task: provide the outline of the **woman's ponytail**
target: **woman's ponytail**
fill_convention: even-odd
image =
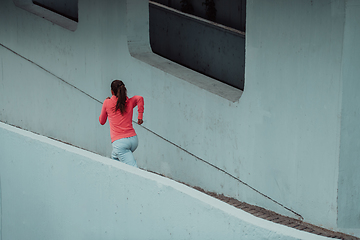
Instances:
[[[114,93],[118,99],[115,107],[115,112],[119,110],[120,110],[121,114],[124,114],[126,111],[126,107],[127,91],[125,86],[123,82],[119,80],[114,80],[111,85],[111,88]]]

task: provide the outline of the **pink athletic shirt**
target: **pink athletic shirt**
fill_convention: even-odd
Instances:
[[[117,97],[113,95],[110,99],[105,99],[103,103],[101,113],[99,117],[99,121],[101,125],[104,125],[108,117],[109,119],[111,142],[113,142],[119,139],[124,138],[135,136],[136,134],[132,124],[133,109],[136,105],[138,108],[138,119],[142,119],[144,110],[144,101],[143,97],[139,96],[134,96],[131,98],[127,98],[126,103],[126,111],[123,116],[119,110],[115,112],[114,111],[117,101]]]

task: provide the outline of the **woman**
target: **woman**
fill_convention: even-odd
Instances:
[[[138,145],[138,139],[132,124],[133,109],[136,105],[138,108],[138,123],[140,126],[143,122],[144,102],[143,97],[139,96],[134,96],[131,98],[127,98],[127,91],[123,82],[119,80],[114,80],[111,84],[111,89],[112,97],[108,98],[104,101],[99,119],[100,124],[104,125],[109,117],[110,133],[113,149],[112,154],[112,158],[125,163],[129,165],[137,167],[133,154]]]

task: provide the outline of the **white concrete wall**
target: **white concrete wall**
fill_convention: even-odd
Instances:
[[[110,155],[111,147],[109,137],[109,127],[100,127],[96,117],[99,113],[99,108],[100,104],[85,94],[79,94],[79,91],[64,82],[60,79],[10,51],[0,46],[0,62],[2,71],[1,74],[2,77],[0,91],[0,113],[1,121],[10,123],[32,131],[65,141],[84,148],[106,155]]]
[[[0,240],[41,239],[181,239],[318,239],[328,239],[260,219],[195,190],[168,179],[80,149],[4,124],[0,122],[0,191],[1,215]]]
[[[101,104],[94,99],[102,100],[109,95],[111,79],[118,78],[125,80],[130,95],[139,94],[145,97],[144,126],[161,136],[164,140],[141,127],[135,127],[141,141],[136,156],[140,167],[161,173],[178,180],[220,193],[288,215],[296,217],[289,211],[200,160],[206,161],[228,172],[273,199],[303,216],[306,221],[329,228],[337,229],[338,187],[343,76],[348,77],[357,72],[342,73],[344,28],[352,28],[345,20],[345,6],[348,2],[327,0],[299,1],[248,1],[246,48],[245,89],[243,93],[152,54],[150,50],[148,35],[148,4],[147,0],[117,1],[79,1],[79,21],[76,31],[70,31],[15,6],[11,0],[3,0],[0,6],[0,43],[7,48],[0,46],[0,119],[9,123],[109,156],[111,148],[108,128],[97,125]],[[87,96],[59,79],[63,79],[94,98]],[[29,59],[51,73],[47,73],[23,58]],[[196,157],[173,146],[168,141],[180,146]],[[350,193],[346,185],[342,185],[346,195]],[[354,132],[352,139],[358,139],[358,135]],[[346,213],[346,204],[342,208]]]
[[[337,186],[339,161],[341,90],[341,71],[344,17],[344,1],[279,1],[275,2],[261,1],[248,1],[245,92],[243,96],[249,94],[248,111],[249,115],[255,122],[249,126],[252,143],[248,151],[255,174],[254,183],[258,188],[302,213],[305,218],[315,223],[330,227],[336,227],[337,211]]]
[[[328,1],[324,6],[322,1],[315,1],[312,6],[310,1],[284,2],[249,1],[247,17],[245,88],[240,100],[233,103],[203,90],[198,89],[189,84],[178,81],[170,75],[165,74],[166,81],[161,82],[156,77],[152,77],[152,85],[148,88],[154,88],[150,101],[156,106],[148,113],[150,118],[146,126],[199,157],[227,171],[267,195],[302,215],[307,221],[330,228],[336,228],[337,210],[337,182],[339,160],[341,91],[342,34],[344,23],[344,5],[339,2]],[[207,171],[205,165],[198,161],[190,161],[181,156],[180,161],[169,158],[163,148],[156,149],[155,155],[147,155],[151,147],[143,146],[148,151],[140,152],[139,159],[149,159],[144,166],[155,169],[175,178],[190,179],[190,183],[199,183],[207,189],[227,194],[287,214],[291,213],[277,209],[273,203],[214,170]],[[155,76],[157,69],[144,73],[144,76]],[[167,122],[161,116],[167,117]]]
[[[360,119],[360,101],[359,97],[360,81],[359,82],[360,71],[359,67],[360,63],[360,50],[358,46],[360,39],[360,32],[358,28],[360,20],[360,1],[347,1],[346,8],[346,23],[344,31],[344,44],[342,70],[343,80],[342,86],[343,94],[342,104],[341,139],[339,171],[338,198],[338,226],[358,232],[359,237],[360,235],[360,176],[360,139],[359,141],[360,131],[359,125]]]

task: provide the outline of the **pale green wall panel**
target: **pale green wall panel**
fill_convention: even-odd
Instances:
[[[327,238],[261,219],[191,188],[167,178],[156,175],[98,155],[4,124],[0,122],[0,174],[2,178],[2,202],[3,209],[1,213],[2,233],[2,240],[27,239],[64,239],[71,240],[86,239],[90,240],[107,239],[151,239],[155,240],[166,239],[278,239],[304,239],[323,240]]]
[[[256,185],[259,189],[297,209],[306,219],[325,226],[336,226],[337,210],[337,183],[339,138],[341,83],[342,37],[344,22],[344,5],[339,1],[248,1],[247,14],[245,89],[243,96],[248,101],[250,119],[246,119],[254,129],[248,139],[253,141],[252,151],[247,152],[251,155],[253,164],[258,166],[251,174],[256,174],[255,179],[263,182]]]
[[[342,71],[343,78],[342,91],[341,134],[341,140],[339,172],[338,201],[338,221],[339,227],[354,229],[360,229],[360,151],[360,97],[359,93],[360,89],[360,49],[358,46],[360,42],[360,1],[347,1],[346,8],[346,17],[345,22],[343,58]]]

